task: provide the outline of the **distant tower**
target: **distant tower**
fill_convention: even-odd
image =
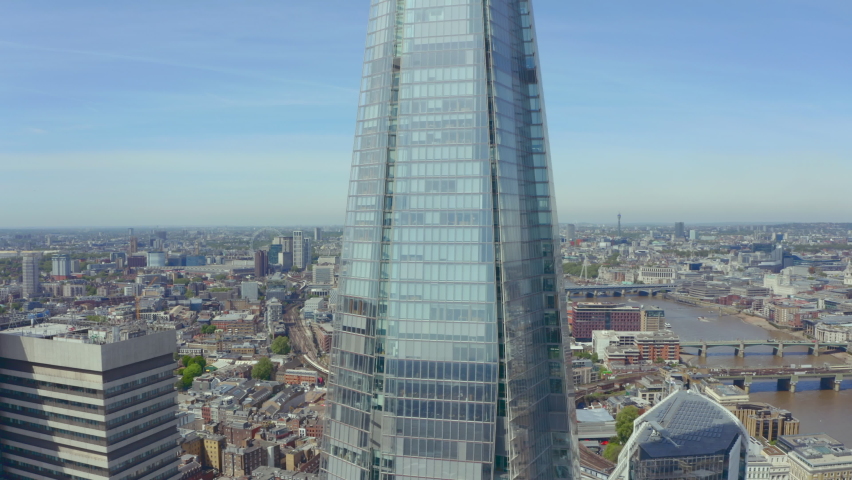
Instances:
[[[318,241],[322,240],[322,228],[318,227],[315,227],[314,230],[314,240],[318,242]]]
[[[844,285],[848,286],[852,286],[852,259],[851,257],[847,263],[847,266],[844,273]]]
[[[71,276],[71,260],[68,254],[57,254],[52,256],[52,269],[51,274],[54,280],[68,280]]]
[[[134,235],[134,229],[132,228],[128,228],[128,237],[133,237]]]
[[[676,222],[675,225],[675,237],[682,239],[685,235],[685,226],[684,222]]]
[[[28,253],[23,256],[22,268],[23,272],[23,295],[25,298],[29,298],[37,296],[39,289],[39,255],[32,253]]]
[[[267,276],[269,271],[269,264],[268,255],[267,251],[263,250],[257,250],[254,255],[254,273],[256,278],[259,279]]]
[[[293,266],[302,270],[306,269],[310,265],[311,259],[311,240],[305,236],[303,231],[298,230],[293,232]]]
[[[620,211],[617,216],[618,220],[618,233],[617,231],[618,237],[620,237],[622,236],[621,225],[621,220],[622,214],[621,216]]]

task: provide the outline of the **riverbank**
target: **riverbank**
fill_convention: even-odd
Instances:
[[[779,328],[771,323],[767,320],[761,317],[742,313],[738,313],[736,316],[746,323],[760,327],[771,332],[781,332],[793,336],[801,338],[806,338],[801,331],[796,331]]]

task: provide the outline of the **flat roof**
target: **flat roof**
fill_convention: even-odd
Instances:
[[[2,334],[33,337],[43,338],[52,337],[57,335],[74,331],[73,327],[64,324],[46,323],[40,323],[33,327],[29,326],[18,327],[0,331]],[[85,328],[78,330],[85,333]]]
[[[576,410],[577,422],[611,422],[615,420],[610,413],[605,409],[601,408],[595,409],[580,409]]]
[[[733,396],[737,396],[746,395],[746,392],[738,387],[732,385],[720,384],[714,384],[712,385],[708,385],[707,389],[708,388],[712,390],[718,395],[722,397]]]

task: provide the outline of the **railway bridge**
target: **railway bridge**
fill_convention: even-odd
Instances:
[[[773,346],[773,352],[776,356],[783,357],[785,347],[807,346],[809,355],[819,356],[822,350],[837,350],[850,351],[850,342],[822,342],[803,340],[762,339],[762,340],[706,341],[680,341],[681,348],[697,348],[699,357],[706,357],[709,348],[718,347],[733,347],[735,355],[740,357],[744,357],[746,348],[756,346]]]
[[[744,371],[729,371],[724,375],[714,375],[715,378],[721,381],[731,381],[735,385],[744,389],[746,393],[750,392],[751,385],[756,381],[776,380],[778,391],[785,391],[796,392],[796,387],[800,380],[819,379],[821,390],[833,390],[837,392],[841,390],[844,374],[846,379],[852,378],[852,369],[848,368],[839,369],[835,368],[815,369],[779,369]]]
[[[565,292],[568,296],[581,295],[589,297],[595,297],[607,295],[616,296],[624,296],[628,294],[635,294],[652,296],[658,293],[673,291],[677,288],[676,284],[671,283],[669,284],[646,284],[614,285],[574,285],[565,287]]]

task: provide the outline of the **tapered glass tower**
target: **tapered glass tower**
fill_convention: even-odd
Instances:
[[[329,421],[324,434],[322,470],[326,478],[349,480],[456,479],[471,480],[492,479],[535,480],[579,478],[574,437],[573,386],[564,346],[558,235],[531,2],[527,0],[372,0],[343,245],[343,258],[330,381]]]

